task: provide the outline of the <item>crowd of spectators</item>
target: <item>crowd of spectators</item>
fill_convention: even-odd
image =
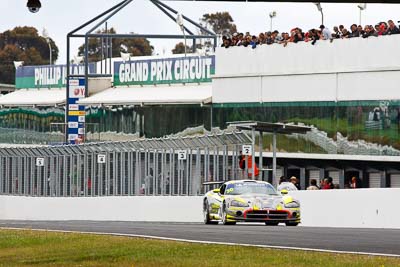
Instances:
[[[301,190],[299,179],[293,175],[289,180],[285,176],[281,176],[276,190],[280,191],[285,190],[290,191],[294,191]],[[340,189],[339,184],[333,184],[333,177],[328,177],[321,180],[319,186],[316,179],[310,179],[310,185],[305,189],[310,190],[319,190]],[[358,177],[353,176],[344,186],[345,189],[354,189],[362,187],[362,182]]]
[[[309,42],[313,45],[319,40],[330,40],[331,42],[335,39],[354,38],[367,38],[373,36],[377,37],[383,35],[400,34],[399,27],[395,25],[392,19],[387,22],[381,22],[374,25],[366,25],[363,27],[355,24],[351,25],[349,30],[342,25],[334,27],[332,31],[323,25],[320,25],[319,29],[310,29],[309,31],[305,32],[301,29],[297,27],[292,29],[290,32],[284,32],[280,33],[276,30],[271,32],[260,33],[258,36],[252,35],[247,31],[246,34],[240,33],[235,33],[231,36],[223,36],[221,41],[223,41],[221,46],[227,48],[233,46],[240,46],[256,48],[258,45],[282,44],[285,46],[289,43]]]

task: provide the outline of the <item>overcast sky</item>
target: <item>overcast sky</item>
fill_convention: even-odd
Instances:
[[[263,31],[268,31],[270,27],[270,19],[268,15],[271,11],[276,11],[277,15],[273,22],[273,28],[281,31],[287,31],[296,26],[306,30],[320,26],[321,16],[316,7],[313,3],[242,3],[222,2],[165,1],[168,5],[196,21],[206,13],[213,13],[219,11],[228,11],[232,16],[240,32],[250,31],[253,35]],[[1,32],[19,26],[35,26],[41,33],[43,28],[46,28],[50,35],[55,41],[60,50],[60,54],[57,64],[64,64],[66,60],[66,34],[86,21],[116,4],[122,0],[42,0],[42,9],[36,14],[30,13],[26,7],[26,0],[1,0],[2,4],[1,8],[0,27]],[[115,18],[108,23],[117,29],[118,33],[125,33],[132,32],[144,34],[150,33],[169,34],[180,34],[178,26],[147,0],[135,0]],[[328,4],[322,3],[326,26],[331,28],[335,25],[344,24],[347,28],[353,23],[359,23],[359,10],[356,4]],[[368,4],[362,15],[362,24],[373,24],[377,22],[392,19],[396,21],[400,20],[400,4]],[[155,54],[169,54],[177,40],[168,41],[156,40],[149,40],[155,48]],[[72,43],[71,55],[77,54],[77,47],[83,43],[83,39],[78,39]]]

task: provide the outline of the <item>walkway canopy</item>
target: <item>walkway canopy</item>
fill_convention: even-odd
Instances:
[[[50,106],[61,105],[65,104],[66,97],[66,93],[65,88],[47,89],[49,88],[43,88],[39,89],[19,89],[14,92],[1,96],[0,97],[0,106],[12,107],[15,106],[21,107],[22,106]]]
[[[212,92],[212,88],[211,84],[201,85],[193,85],[174,85],[173,86],[167,85],[147,86],[121,87],[111,88],[79,101],[79,104],[86,105],[149,105],[172,104],[206,104],[211,102]]]
[[[276,134],[293,134],[295,133],[304,134],[311,130],[311,127],[304,126],[300,125],[289,124],[279,123],[261,122],[257,121],[239,121],[235,122],[228,122],[228,125],[235,127],[240,130],[247,130],[252,132],[252,155],[256,154],[254,153],[255,139],[255,131],[258,131],[260,133],[259,144],[259,167],[262,171],[262,153],[263,149],[262,140],[262,136],[263,132],[273,133],[273,180],[277,179],[276,178]],[[253,180],[255,171],[254,169],[255,163],[255,157],[253,156],[252,159],[253,172],[252,170]]]

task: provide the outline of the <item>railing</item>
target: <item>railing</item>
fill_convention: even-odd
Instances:
[[[243,173],[238,166],[238,157],[242,144],[251,144],[251,139],[243,132],[222,133],[201,136],[154,139],[141,139],[133,141],[119,142],[90,143],[78,145],[31,147],[0,148],[0,194],[51,197],[112,196],[155,195],[200,195],[212,186],[203,186],[203,182],[222,181],[244,178]]]

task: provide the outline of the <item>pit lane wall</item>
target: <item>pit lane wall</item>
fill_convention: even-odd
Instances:
[[[68,198],[47,198],[12,196],[0,196],[0,220],[87,220],[110,221],[153,221],[176,222],[202,222],[202,197],[170,196],[106,197]],[[291,194],[301,200],[302,226],[329,227],[380,228],[395,228],[400,229],[400,214],[397,209],[396,196],[400,196],[400,188],[385,188],[381,189],[332,190],[314,191],[299,191]]]

